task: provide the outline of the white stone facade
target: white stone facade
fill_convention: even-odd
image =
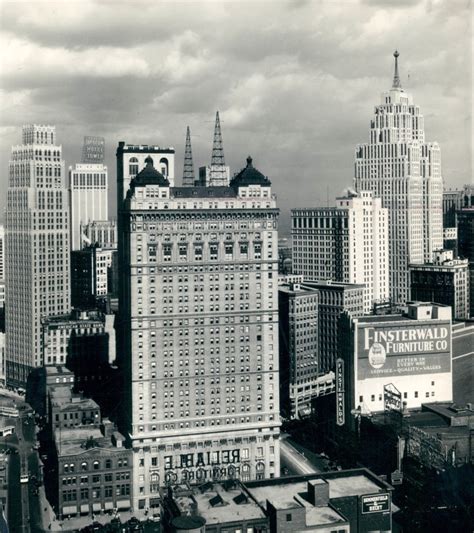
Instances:
[[[121,267],[120,326],[124,355],[122,362],[126,379],[126,421],[134,449],[134,508],[153,507],[159,497],[158,487],[186,479],[197,482],[236,476],[246,480],[279,476],[279,433],[277,215],[276,202],[269,186],[185,188],[138,184],[129,191],[122,212],[124,262]]]
[[[81,225],[94,221],[108,220],[108,178],[107,167],[102,164],[76,164],[75,167],[69,167],[70,204],[71,208],[71,250],[82,250],[83,244],[81,233]]]
[[[431,261],[433,252],[443,246],[442,208],[443,184],[441,173],[441,157],[439,145],[434,142],[425,142],[424,119],[418,106],[413,103],[412,96],[395,84],[390,91],[383,93],[381,103],[375,109],[375,113],[371,123],[369,143],[358,145],[355,152],[355,187],[358,191],[369,190],[382,199],[382,206],[389,209],[389,245],[391,298],[394,303],[405,303],[409,297],[409,287],[408,264],[417,264]]]
[[[23,145],[13,147],[9,168],[6,216],[6,321],[8,328],[5,351],[7,384],[14,386],[24,386],[31,369],[43,365],[41,345],[41,317],[65,314],[70,312],[69,205],[64,173],[64,162],[61,157],[62,147],[56,143],[55,126],[32,125],[23,127]]]

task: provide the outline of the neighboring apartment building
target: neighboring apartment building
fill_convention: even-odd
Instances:
[[[443,250],[435,253],[434,259],[432,263],[420,265],[410,265],[411,289],[411,300],[416,301],[427,301],[450,306],[452,310],[452,318],[460,320],[468,319],[470,315],[470,288],[469,265],[467,259],[454,259],[452,250]]]
[[[336,198],[336,207],[328,208],[292,209],[292,238],[293,244],[292,273],[302,274],[307,280],[365,284],[364,311],[368,314],[375,303],[385,302],[389,300],[388,225],[388,210],[381,207],[381,200],[373,196],[372,192],[363,191],[358,194],[348,193],[346,197]]]
[[[251,479],[279,476],[278,304],[277,209],[270,181],[254,168],[250,156],[245,168],[235,176],[229,187],[172,187],[168,179],[155,169],[152,157],[146,157],[146,167],[132,180],[124,202],[119,205],[122,250],[120,312],[117,330],[122,332],[120,353],[125,382],[123,426],[129,434],[134,448],[134,507],[145,508],[158,496],[157,487],[187,480],[198,482],[236,477]]]
[[[5,255],[6,259],[6,322],[9,326],[6,341],[6,365],[7,385],[15,387],[24,387],[31,370],[44,364],[41,347],[41,321],[44,316],[66,314],[70,312],[69,215],[68,195],[64,173],[64,162],[61,158],[62,147],[56,143],[56,131],[54,126],[31,125],[23,127],[23,145],[13,146],[9,169],[5,231],[6,235]]]
[[[382,94],[381,103],[375,107],[375,112],[370,124],[370,141],[357,146],[355,152],[355,170],[354,183],[357,191],[373,191],[375,196],[381,198],[382,204],[389,212],[389,264],[391,299],[394,304],[404,304],[409,298],[410,285],[408,265],[431,262],[434,251],[443,247],[442,201],[443,189],[440,148],[437,142],[425,142],[424,118],[411,95],[402,89],[398,68],[399,53],[395,52],[395,70],[392,88]]]
[[[329,281],[325,282],[319,282],[305,281],[302,286],[307,289],[318,290],[319,294],[318,322],[319,330],[319,369],[322,374],[326,374],[334,370],[335,366],[336,360],[340,356],[339,323],[341,317],[344,312],[348,312],[354,317],[362,316],[364,313],[364,286],[355,284],[343,283],[337,283]]]

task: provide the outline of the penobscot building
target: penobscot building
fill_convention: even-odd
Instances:
[[[124,417],[123,426],[129,435],[134,451],[134,507],[140,509],[159,505],[159,487],[184,481],[195,483],[232,478],[247,480],[277,477],[279,472],[278,299],[277,220],[278,212],[270,181],[254,168],[250,156],[245,168],[232,179],[229,186],[172,187],[168,179],[155,169],[153,157],[147,156],[145,168],[131,180],[125,200],[119,207],[121,234],[120,304],[121,362],[125,378]]]
[[[29,125],[23,127],[23,144],[13,147],[9,167],[6,216],[6,322],[8,331],[6,339],[6,374],[7,384],[14,387],[25,387],[28,375],[32,369],[43,365],[41,338],[41,319],[48,316],[68,314],[70,310],[69,235],[69,215],[68,196],[65,180],[61,146],[56,143],[55,126]]]
[[[355,156],[355,186],[358,191],[372,190],[382,201],[382,206],[389,209],[389,247],[391,300],[395,303],[405,303],[409,298],[410,283],[408,264],[420,264],[432,261],[433,253],[443,247],[443,182],[441,174],[441,152],[437,142],[425,142],[424,118],[411,95],[402,89],[398,69],[398,52],[394,52],[395,70],[392,88],[382,94],[382,101],[375,109],[375,114],[371,122],[369,143],[357,145]]]

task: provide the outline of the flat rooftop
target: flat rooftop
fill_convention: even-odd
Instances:
[[[88,427],[68,428],[56,432],[58,455],[60,456],[74,455],[84,453],[94,448],[92,447],[88,449],[86,447],[86,442],[91,438],[99,445],[98,448],[103,449],[117,449],[124,450],[124,448],[117,448],[114,446],[109,438],[103,436],[99,428],[92,426]]]
[[[173,498],[183,515],[191,515],[194,502],[197,503],[197,514],[206,520],[206,525],[216,524],[220,524],[228,522],[259,519],[266,520],[266,516],[264,512],[251,498],[247,498],[241,487],[237,484],[235,487],[226,489],[222,484],[212,483],[212,487],[203,492],[196,485],[185,495],[174,494]]]

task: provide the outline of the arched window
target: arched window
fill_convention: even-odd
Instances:
[[[94,461],[93,465],[93,469],[96,470],[98,470],[100,466],[99,461]]]
[[[250,466],[249,464],[245,464],[243,465],[242,466],[241,473],[241,477],[242,481],[249,481],[250,479]]]
[[[87,462],[83,462],[81,465],[81,469],[82,471],[86,471],[88,470],[88,466]]]
[[[168,159],[166,158],[161,158],[159,164],[160,162],[160,172],[164,175],[162,176],[168,177],[168,170],[169,166]]]
[[[129,161],[129,173],[130,175],[134,175],[138,174],[139,170],[138,160],[136,157],[132,157]]]

